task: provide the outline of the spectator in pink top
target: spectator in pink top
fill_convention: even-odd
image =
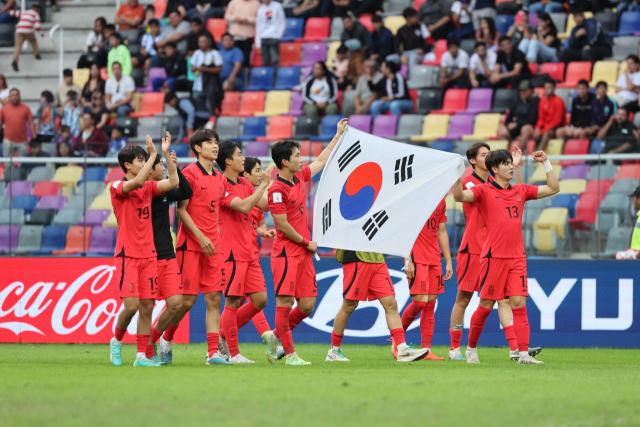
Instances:
[[[257,16],[258,10],[262,4],[256,0],[232,0],[228,5],[224,18],[231,22],[228,31],[234,38],[236,46],[241,49],[244,55],[244,66],[249,66],[249,61],[256,31]]]

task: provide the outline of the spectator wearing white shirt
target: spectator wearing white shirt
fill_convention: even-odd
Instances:
[[[460,41],[469,38],[473,38],[475,34],[473,23],[473,10],[475,6],[476,0],[460,0],[454,2],[451,7],[452,17],[453,21],[458,25],[458,29],[449,33],[448,38],[450,40],[454,39]]]
[[[469,63],[469,78],[472,88],[485,87],[489,87],[490,85],[489,77],[495,68],[497,59],[497,54],[491,50],[487,50],[486,44],[483,42],[476,42],[474,49],[474,53],[471,57]]]
[[[638,55],[631,54],[626,58],[627,68],[624,73],[620,75],[617,81],[615,89],[616,91],[616,95],[615,99],[619,107],[621,107],[631,102],[638,101],[638,94],[640,91],[640,74],[639,70],[640,66],[640,60]]]
[[[157,52],[154,46],[160,39],[160,22],[154,18],[149,21],[148,25],[150,31],[142,36],[140,52],[131,58],[132,66],[136,68],[146,65],[147,70],[150,68],[150,58],[157,56]]]
[[[439,87],[445,90],[457,84],[459,88],[467,88],[470,86],[467,71],[469,67],[469,55],[463,50],[459,48],[459,42],[454,39],[449,39],[447,43],[448,51],[444,53],[441,59],[441,73],[439,83]]]
[[[208,34],[204,34],[199,37],[198,43],[199,49],[195,51],[191,59],[191,71],[197,74],[193,84],[192,94],[196,107],[204,105],[211,114],[215,114],[215,112],[220,105],[223,97],[222,85],[219,76],[222,71],[223,60],[219,51],[213,48],[214,46],[213,41]]]
[[[303,109],[306,116],[317,116],[323,113],[327,115],[335,115],[339,114],[339,108],[337,104],[338,88],[337,84],[335,80],[328,70],[325,62],[320,61],[315,63],[312,71],[312,75],[303,83],[303,96],[304,100]]]
[[[106,83],[105,88],[106,105],[109,111],[117,113],[118,117],[123,117],[128,115],[134,109],[130,106],[133,99],[133,94],[135,90],[135,82],[131,76],[122,75],[122,65],[118,62],[113,62],[112,67],[113,77],[109,78]]]
[[[279,50],[280,40],[284,34],[286,25],[286,19],[283,7],[279,2],[271,0],[263,0],[262,5],[258,10],[257,15],[255,43],[257,48],[262,48],[263,63],[265,67],[270,66],[277,67],[279,63]]]
[[[103,32],[106,25],[106,21],[104,17],[99,17],[94,22],[94,27],[93,31],[89,32],[85,45],[84,53],[78,61],[77,68],[90,68],[91,63],[96,61],[95,60],[96,53],[102,49],[104,40],[103,36]]]
[[[8,11],[9,15],[19,19],[15,31],[15,42],[12,68],[17,72],[19,71],[18,66],[18,61],[24,41],[28,41],[32,47],[36,59],[41,59],[38,44],[35,35],[35,31],[39,32],[41,37],[45,37],[40,25],[40,6],[37,4],[33,4],[31,9],[23,12],[15,10]]]

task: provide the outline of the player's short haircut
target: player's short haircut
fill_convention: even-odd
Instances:
[[[204,141],[215,140],[216,143],[219,143],[219,139],[218,135],[215,131],[203,128],[198,128],[193,134],[190,139],[190,147],[194,154],[198,157],[198,154],[194,146],[198,146],[202,147],[202,144]]]
[[[118,154],[118,161],[120,166],[125,173],[127,172],[125,165],[126,162],[131,163],[137,158],[141,159],[145,161],[149,159],[149,155],[146,150],[141,147],[137,145],[128,145],[123,147]]]
[[[151,26],[160,26],[160,23],[158,19],[154,18],[153,18],[149,20],[148,25]]]
[[[248,157],[246,158],[245,159],[245,167],[244,165],[245,170],[244,171],[251,175],[252,171],[256,165],[257,164],[261,165],[261,160],[257,157]]]
[[[467,151],[466,150],[466,155],[469,162],[475,170],[475,165],[470,162],[471,159],[476,159],[477,156],[480,149],[480,148],[484,147],[491,151],[490,147],[487,143],[483,142],[478,142],[469,147]]]
[[[271,147],[271,155],[276,167],[279,169],[282,169],[282,160],[289,160],[293,154],[294,147],[300,149],[300,145],[298,142],[291,140],[283,140],[278,142]]]
[[[224,172],[226,167],[226,159],[232,160],[235,152],[237,148],[242,150],[241,143],[239,142],[227,141],[223,141],[219,143],[218,155],[216,161],[222,171]]]
[[[485,160],[485,164],[488,170],[492,176],[496,176],[495,175],[492,169],[494,167],[498,168],[500,164],[505,164],[510,161],[512,162],[513,158],[511,154],[508,150],[502,149],[498,149],[500,150],[491,151],[487,156]]]
[[[602,86],[607,90],[608,86],[607,82],[605,81],[599,81],[596,85],[596,89]]]
[[[410,17],[417,16],[417,11],[412,7],[408,7],[403,10],[402,16],[406,19]]]
[[[377,15],[373,15],[372,19],[372,23],[382,23],[383,21],[382,16],[375,14]]]
[[[587,87],[589,87],[589,82],[587,80],[583,79],[578,82],[578,85],[583,85]]]
[[[63,72],[63,76],[66,77],[72,77],[73,75],[73,73],[71,69],[64,69]]]

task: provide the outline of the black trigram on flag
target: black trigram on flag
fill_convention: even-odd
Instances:
[[[369,240],[371,240],[382,226],[389,218],[384,210],[376,213],[366,222],[362,228]]]
[[[339,167],[341,173],[351,161],[361,153],[360,141],[356,141],[352,146],[348,148],[344,154],[339,158]]]
[[[396,160],[395,167],[395,185],[405,181],[412,178],[412,166],[414,155],[412,155],[405,157]]]
[[[324,235],[331,225],[331,198],[325,205],[323,208],[322,218],[323,230],[323,235]]]

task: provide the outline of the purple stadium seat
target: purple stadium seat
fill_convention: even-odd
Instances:
[[[285,113],[282,115],[293,116],[301,116],[305,114],[302,108],[304,101],[302,93],[294,91],[292,94],[290,111],[289,113]]]
[[[317,62],[326,62],[327,58],[327,48],[326,43],[322,42],[309,42],[304,45],[302,53],[302,61],[298,64],[294,64],[294,66],[307,66],[315,64]]]
[[[473,114],[473,115],[485,112],[491,111],[492,105],[492,101],[493,89],[472,89],[469,93],[467,104],[467,109],[460,112],[457,114]]]
[[[98,226],[102,226],[102,223],[107,220],[111,212],[110,210],[89,210],[85,212],[86,225],[94,227]],[[84,224],[83,220],[80,220],[77,225],[82,225]]]
[[[244,156],[250,156],[261,157],[268,156],[270,144],[267,142],[247,142],[244,149]]]
[[[408,77],[408,71],[409,69],[407,65],[401,65],[399,72],[406,80]]]
[[[167,77],[165,68],[155,67],[154,68],[150,68],[148,74],[146,87],[137,89],[137,92],[153,92],[152,82],[154,78],[162,78],[166,79]]]
[[[309,65],[304,67],[303,68],[303,72],[302,79],[301,81],[303,82],[311,75],[313,67],[313,65]]]
[[[93,228],[88,253],[93,254],[110,254],[114,252],[114,236],[116,232],[116,228],[110,227],[105,227],[97,226]]]
[[[378,115],[375,120],[373,124],[372,134],[384,138],[388,138],[392,137],[396,135],[397,123],[400,116],[390,115]]]
[[[36,209],[52,209],[59,210],[63,209],[67,201],[67,196],[44,196],[40,201]]]
[[[535,28],[537,27],[538,18],[537,14],[533,13],[535,14],[529,14],[529,25]]]
[[[456,140],[461,139],[462,136],[469,135],[473,134],[474,121],[470,119],[468,115],[462,114],[456,114],[451,116],[449,126],[449,133],[447,136],[439,138],[439,140]]]
[[[13,197],[20,195],[30,195],[34,183],[29,181],[16,181],[8,183],[5,189],[4,195],[8,195],[12,194]]]
[[[2,225],[0,228],[0,253],[2,253],[9,250],[9,249],[14,250],[17,248],[20,230],[20,226],[15,226],[15,225],[11,227],[7,225]],[[11,248],[9,245],[9,241],[11,241]]]
[[[564,168],[561,180],[570,179],[586,179],[589,172],[592,166],[585,164],[577,164]]]
[[[371,115],[351,115],[349,118],[349,126],[367,133],[371,133],[371,126],[372,120]]]

